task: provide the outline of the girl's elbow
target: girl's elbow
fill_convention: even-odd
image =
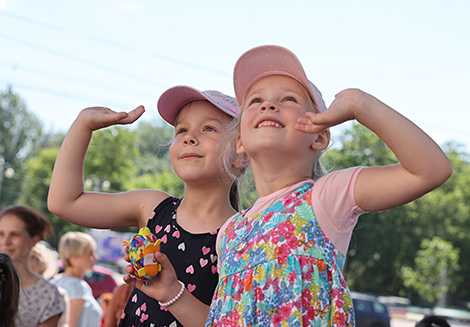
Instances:
[[[57,201],[50,198],[52,197],[48,197],[47,202],[48,210],[53,214],[59,217],[62,217],[64,214],[63,209],[63,205],[61,205],[60,201]]]
[[[440,186],[448,180],[451,176],[453,172],[453,169],[451,164],[449,160],[447,160],[447,161],[438,167],[437,167],[434,175],[435,177],[436,188]]]
[[[443,169],[443,173],[442,171],[443,177],[443,183],[451,177],[453,172],[453,168],[450,162],[450,160],[448,160],[447,163]]]

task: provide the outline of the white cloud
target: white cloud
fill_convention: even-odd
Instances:
[[[9,1],[7,0],[0,0],[0,10],[7,10],[9,7]]]

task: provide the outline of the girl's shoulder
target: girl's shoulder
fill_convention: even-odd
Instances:
[[[344,188],[345,186],[355,182],[359,173],[366,167],[360,166],[352,167],[333,171],[319,178],[315,183],[315,188],[322,188],[327,186],[331,188]]]
[[[147,222],[147,227],[151,227],[158,223],[170,222],[176,209],[179,205],[182,199],[170,195],[158,203],[154,204],[155,206],[150,215]]]

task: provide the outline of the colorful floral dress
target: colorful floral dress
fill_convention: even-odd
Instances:
[[[347,286],[341,272],[345,257],[327,238],[318,224],[312,209],[310,194],[314,183],[307,182],[269,207],[262,213],[249,217],[240,214],[230,223],[221,239],[220,258],[222,263],[219,281],[214,297],[206,326],[354,326],[354,314],[352,300]],[[244,237],[247,241],[247,247],[241,246]]]

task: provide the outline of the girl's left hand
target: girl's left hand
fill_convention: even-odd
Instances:
[[[304,117],[299,118],[295,127],[299,131],[307,133],[319,133],[328,128],[356,118],[359,110],[363,108],[367,103],[367,98],[368,94],[358,89],[348,89],[338,93],[329,108],[325,112],[321,113],[307,112]]]
[[[126,272],[130,274],[123,277],[124,282],[132,286],[137,288],[149,296],[154,298],[158,301],[162,302],[166,302],[173,298],[181,289],[176,273],[171,263],[166,255],[158,251],[154,253],[155,260],[161,264],[161,271],[153,278],[147,281],[147,285],[142,281],[132,276],[133,274],[133,270],[131,265],[126,267]],[[128,247],[126,247],[126,254],[124,258],[127,262],[131,262],[128,253]]]

